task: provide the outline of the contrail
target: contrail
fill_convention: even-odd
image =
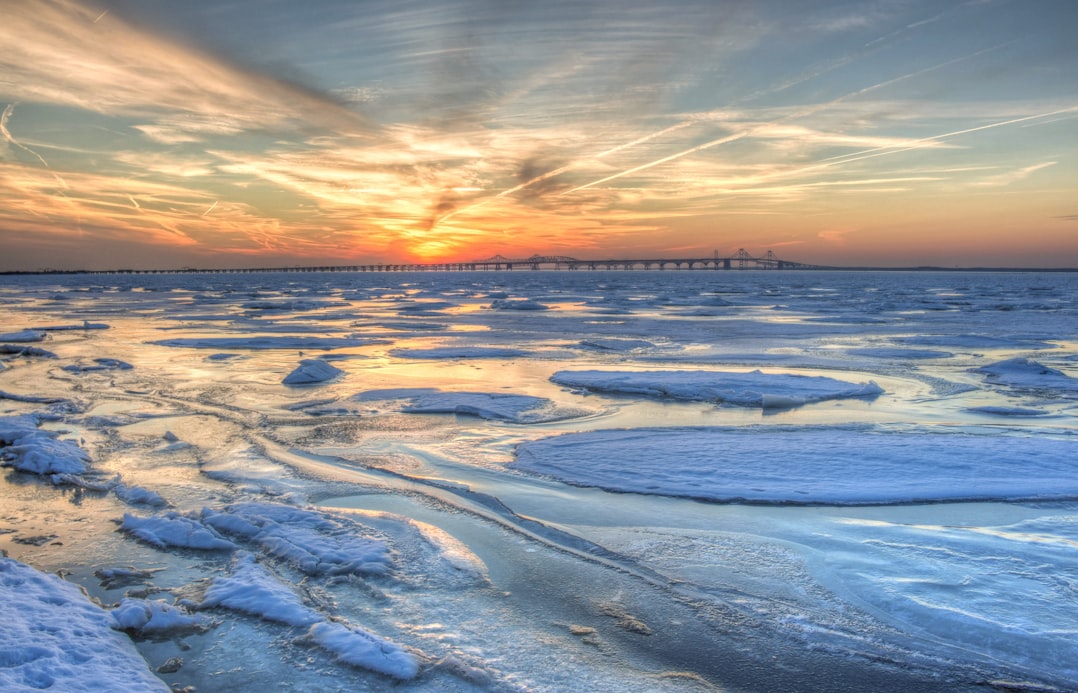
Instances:
[[[48,163],[41,155],[22,144],[11,134],[7,127],[8,121],[13,114],[15,104],[9,104],[0,115],[0,134],[2,134],[6,141],[33,156],[37,159],[47,168],[51,168]]]
[[[988,51],[995,50],[1005,44],[999,45],[984,49],[866,87],[849,93],[825,103],[795,112],[776,120],[753,127],[745,131],[713,140],[667,156],[571,189],[561,194],[571,193],[605,183],[707,149],[741,139],[759,130],[774,126],[786,121],[811,115],[847,100],[896,83],[975,57]]]
[[[857,161],[890,155],[918,149],[920,144],[936,141],[984,130],[1047,118],[1058,115],[1078,113],[1078,106],[986,124],[913,140],[902,146],[890,147],[878,147],[824,159],[817,163],[799,168],[759,176],[754,179],[760,181],[797,175],[812,171]]]
[[[208,209],[203,212],[200,216],[200,217],[204,217],[206,216],[215,209],[219,201],[215,200]]]

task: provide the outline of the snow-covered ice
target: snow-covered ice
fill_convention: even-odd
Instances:
[[[747,373],[700,371],[558,371],[550,379],[560,385],[602,393],[722,403],[743,406],[770,408],[788,408],[826,400],[852,398],[870,398],[882,394],[883,390],[875,382],[851,383],[824,376],[776,373],[765,373],[758,370]]]
[[[283,384],[296,385],[319,383],[334,379],[345,372],[320,359],[303,359],[299,366],[283,379]]]
[[[324,619],[315,611],[304,605],[298,596],[281,581],[255,560],[254,555],[245,552],[238,554],[229,575],[215,578],[203,597],[201,608],[223,607],[291,626],[309,626]]]
[[[63,474],[82,474],[88,470],[90,463],[90,456],[74,442],[58,438],[56,433],[38,428],[40,421],[35,415],[0,416],[0,466],[9,466],[19,471],[42,475]]]
[[[51,690],[58,691],[94,690],[138,693],[169,690],[168,686],[154,676],[127,636],[115,630],[116,623],[111,613],[94,604],[74,585],[9,558],[0,557],[0,669],[0,689],[7,691]]]
[[[251,691],[264,689],[446,691],[925,690],[1078,690],[1078,607],[1072,598],[1078,490],[1074,468],[1078,343],[1078,275],[1070,273],[614,271],[528,272],[85,275],[0,277],[0,432],[0,547],[23,582],[0,582],[0,609],[18,634],[0,630],[0,689],[45,672],[61,686],[113,690],[183,689]],[[75,630],[35,633],[26,625],[58,619],[60,609]],[[315,372],[315,389],[281,386],[292,371]],[[94,663],[116,644],[115,665]]]
[[[518,447],[515,467],[560,478],[571,483],[596,486],[610,490],[682,496],[728,502],[867,504],[980,500],[1078,500],[1078,478],[1073,460],[1078,459],[1078,438],[1063,439],[970,435],[943,433],[915,436],[833,428],[785,431],[665,428],[595,431],[530,441]]]
[[[175,512],[170,512],[160,516],[143,517],[125,513],[120,528],[125,532],[145,542],[162,549],[173,547],[206,550],[231,550],[235,548],[234,544],[224,539],[211,529],[195,519],[183,516]]]

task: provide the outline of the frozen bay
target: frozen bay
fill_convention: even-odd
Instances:
[[[1078,274],[800,271],[530,272],[395,274],[314,273],[24,276],[0,278],[0,456],[0,539],[6,576],[58,571],[97,602],[102,643],[126,630],[148,664],[117,657],[105,669],[78,655],[79,643],[36,640],[30,627],[0,634],[1,682],[39,681],[44,661],[73,682],[117,675],[116,664],[158,672],[164,682],[211,690],[254,690],[287,682],[293,690],[609,690],[891,690],[1078,689],[1078,463]],[[3,598],[27,624],[49,618],[46,605],[73,599],[48,579],[20,577],[34,594],[2,582]]]

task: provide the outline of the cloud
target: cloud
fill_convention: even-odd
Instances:
[[[167,142],[195,141],[209,134],[316,127],[327,127],[362,132],[368,127],[360,117],[331,98],[265,74],[245,70],[216,57],[124,21],[117,14],[77,0],[11,0],[5,3],[0,32],[0,92],[17,101],[62,105],[99,113],[147,119],[141,127],[148,135]]]
[[[1027,166],[1003,173],[982,178],[974,182],[973,185],[984,187],[1005,187],[1028,179],[1037,171],[1056,165],[1059,162],[1053,161],[1049,161],[1041,163]]]

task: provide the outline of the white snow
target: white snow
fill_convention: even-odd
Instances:
[[[795,374],[768,374],[757,370],[748,373],[703,371],[560,371],[551,376],[551,381],[564,386],[615,395],[630,395],[692,401],[701,401],[768,408],[788,408],[826,400],[852,398],[871,398],[883,393],[882,389],[872,381],[856,384],[823,376],[810,376]]]
[[[164,633],[172,634],[182,631],[198,630],[208,626],[208,620],[201,615],[188,613],[185,609],[162,600],[150,600],[126,598],[110,611],[119,630],[131,631],[143,635],[158,635]]]
[[[392,554],[386,542],[369,534],[361,524],[339,517],[291,506],[268,503],[241,503],[230,506],[223,511],[203,509],[201,519],[207,525],[225,534],[255,543],[268,553],[291,563],[304,572],[313,575],[339,575],[350,574],[363,575],[388,573],[393,563]]]
[[[224,539],[211,529],[194,519],[183,516],[175,512],[170,512],[160,516],[141,517],[125,513],[120,528],[124,531],[147,543],[162,549],[173,547],[207,550],[231,550],[236,548],[234,544]]]
[[[327,381],[342,375],[343,371],[320,359],[303,359],[299,366],[283,379],[283,384],[295,385],[319,383]]]
[[[0,417],[0,466],[11,467],[19,471],[42,475],[61,474],[84,474],[89,467],[90,461],[88,454],[72,441],[58,439],[55,432],[38,429],[39,418],[33,415]]]
[[[152,490],[137,486],[131,486],[121,483],[117,483],[111,489],[120,500],[130,505],[145,505],[153,507],[164,507],[168,505],[167,501],[157,492]]]
[[[215,578],[205,593],[199,608],[222,607],[256,616],[266,620],[282,623],[291,626],[309,626],[324,619],[313,609],[305,606],[297,595],[255,559],[254,555],[242,551],[237,556],[229,575]]]
[[[113,615],[90,602],[77,587],[53,575],[43,573],[12,559],[0,557],[0,654],[0,690],[11,691],[51,690],[56,691],[113,691],[120,693],[168,692],[170,688],[151,673],[127,636],[115,630]]]
[[[333,653],[337,659],[350,665],[383,673],[402,680],[414,678],[418,672],[419,666],[415,657],[398,645],[361,629],[336,623],[323,622],[312,625],[308,634],[312,642]]]
[[[697,498],[725,502],[808,503],[845,505],[973,500],[1078,499],[1078,478],[1073,460],[1078,459],[1078,438],[1061,439],[957,434],[900,435],[836,428],[775,431],[716,428],[658,428],[598,431],[557,436],[524,443],[517,448],[514,467],[581,485],[616,491]]]

